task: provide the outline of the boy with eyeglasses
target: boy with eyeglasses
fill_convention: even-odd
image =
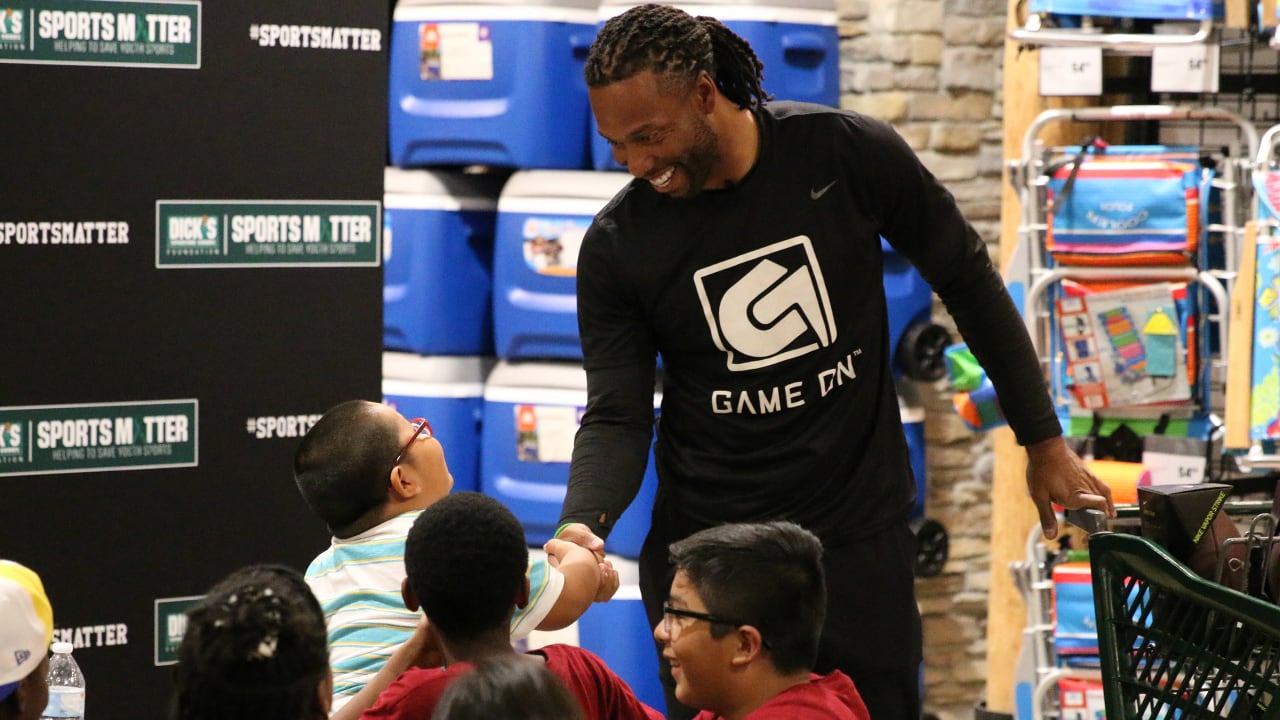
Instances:
[[[326,524],[333,536],[331,546],[315,558],[306,572],[306,580],[324,608],[334,680],[334,711],[340,710],[372,679],[396,648],[411,637],[422,616],[402,603],[401,587],[406,575],[404,564],[405,538],[420,512],[449,494],[454,482],[446,464],[444,450],[426,419],[407,420],[386,404],[355,400],[332,407],[304,436],[294,456],[294,478],[306,502]],[[511,638],[520,639],[534,629],[559,629],[575,621],[595,600],[605,601],[619,588],[616,570],[590,552],[566,542],[552,540],[544,547],[549,559],[529,561],[527,570],[531,591],[527,605],[516,609],[511,622]]]
[[[755,524],[727,524],[701,531],[669,546],[675,573],[661,617],[653,632],[671,666],[675,697],[684,705],[702,709],[695,720],[787,720],[809,718],[844,720],[868,720],[870,715],[851,679],[837,669],[826,676],[813,674],[826,608],[826,592],[821,543],[813,534],[793,523],[781,521]]]

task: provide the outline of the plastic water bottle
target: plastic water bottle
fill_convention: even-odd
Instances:
[[[49,663],[48,678],[49,702],[40,720],[64,719],[69,718],[83,719],[85,715],[85,684],[84,677],[78,665],[72,656],[73,644],[68,642],[54,642],[51,647],[52,656]]]

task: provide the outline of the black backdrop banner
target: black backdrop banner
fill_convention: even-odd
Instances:
[[[298,439],[327,407],[350,398],[380,399],[381,304],[381,200],[387,124],[388,1],[228,0],[156,2],[0,0],[0,292],[5,308],[0,314],[0,556],[28,564],[41,574],[53,604],[58,638],[72,641],[87,682],[87,714],[95,720],[163,718],[171,691],[173,650],[183,630],[182,610],[226,573],[251,562],[280,562],[302,569],[329,541],[322,524],[309,513],[291,480],[290,461]]]

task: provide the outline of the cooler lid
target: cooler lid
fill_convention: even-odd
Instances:
[[[586,372],[579,363],[571,362],[539,361],[513,361],[499,360],[491,370],[486,380],[486,392],[498,388],[540,388],[586,392]]]
[[[655,4],[675,6],[695,16],[702,15],[714,17],[724,22],[739,21],[772,21],[835,26],[837,21],[836,0],[682,0],[675,2],[668,0],[654,0]],[[647,3],[634,1],[602,0],[599,6],[599,19],[603,21],[620,14],[629,9]]]
[[[410,169],[387,167],[384,171],[384,206],[391,208],[418,208],[452,210],[496,210],[497,199],[507,177],[506,173],[490,172],[478,174],[444,170]]]
[[[498,207],[499,211],[518,212],[564,212],[593,216],[631,181],[632,175],[624,172],[571,171],[557,170],[531,170],[514,173],[502,189]]]
[[[384,352],[382,361],[383,373],[382,390],[384,395],[398,395],[428,397],[480,397],[483,393],[485,379],[496,361],[493,357],[471,356],[423,356],[410,353]]]
[[[484,390],[485,401],[530,404],[544,403],[585,406],[587,398],[586,373],[580,364],[572,362],[538,361],[498,361],[489,374]],[[656,387],[654,397],[654,408],[661,406],[661,389]]]

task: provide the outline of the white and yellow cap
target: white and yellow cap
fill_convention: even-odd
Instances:
[[[28,676],[39,665],[48,652],[54,629],[52,610],[41,581],[35,572],[15,562],[0,559],[0,701],[11,694],[19,682]]]

